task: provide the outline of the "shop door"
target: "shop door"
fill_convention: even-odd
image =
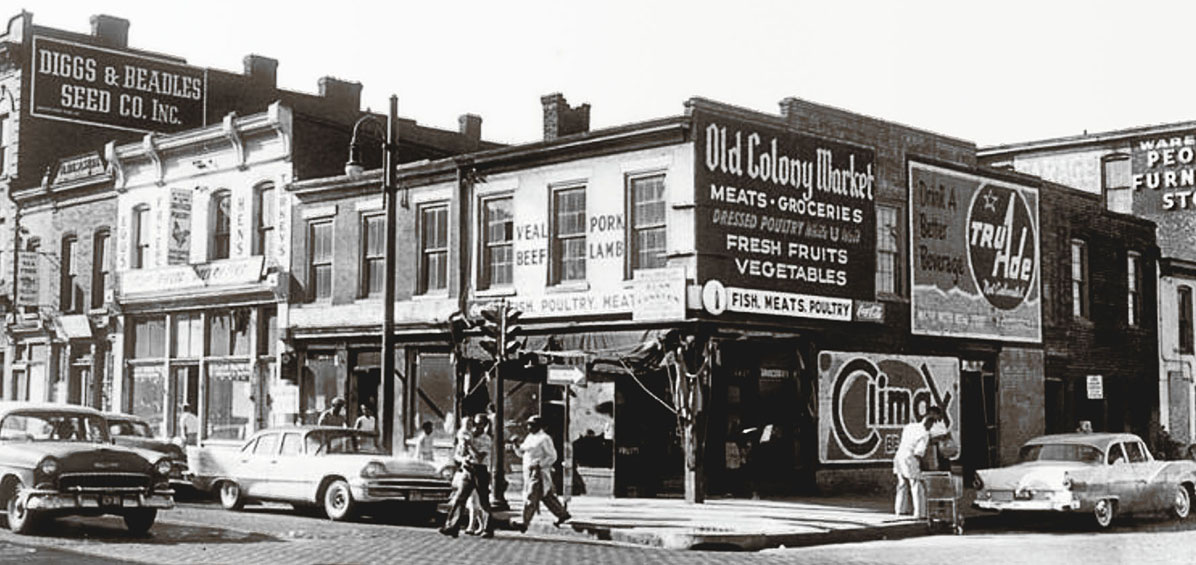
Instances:
[[[361,405],[367,406],[375,416],[376,420],[378,413],[378,399],[380,383],[380,368],[376,367],[360,368],[352,372],[352,381],[349,388],[350,392],[346,412],[350,426],[355,422],[357,417],[361,416]]]
[[[173,390],[174,397],[168,411],[172,416],[174,424],[170,430],[170,436],[184,437],[184,431],[181,424],[184,411],[184,405],[190,406],[192,413],[199,415],[199,366],[192,365],[190,366],[181,366],[172,368]]]

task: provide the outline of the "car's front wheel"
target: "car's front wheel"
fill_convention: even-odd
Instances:
[[[1175,517],[1181,520],[1187,519],[1191,511],[1191,494],[1187,486],[1182,484],[1176,486],[1172,501],[1171,514]]]
[[[18,488],[9,499],[7,505],[7,520],[10,530],[18,534],[30,534],[36,529],[37,523],[37,514],[26,507],[26,497],[22,496]]]
[[[1096,524],[1099,528],[1104,529],[1108,528],[1112,523],[1116,512],[1114,500],[1106,499],[1098,500],[1093,511],[1093,516]]]
[[[157,509],[144,509],[130,510],[123,515],[123,519],[129,532],[135,535],[143,535],[147,533],[155,522],[157,513]]]
[[[232,510],[240,510],[244,505],[244,498],[241,493],[239,486],[236,482],[230,480],[221,482],[219,487],[220,499],[222,505],[225,509]]]
[[[351,518],[355,509],[355,505],[350,488],[347,482],[343,480],[338,479],[331,482],[325,490],[323,499],[325,514],[331,519],[335,521],[341,521]]]

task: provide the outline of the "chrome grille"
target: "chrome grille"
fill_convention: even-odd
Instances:
[[[148,490],[151,485],[151,481],[148,475],[140,473],[65,473],[58,478],[59,489],[65,491],[85,491],[126,490],[134,489],[139,491]]]

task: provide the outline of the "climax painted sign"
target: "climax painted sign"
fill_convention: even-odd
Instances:
[[[138,131],[174,132],[203,126],[206,122],[207,70],[174,62],[52,38],[34,36],[32,53],[31,108],[32,116]]]
[[[1042,335],[1038,206],[1039,198],[1036,188],[911,161],[909,168],[911,288],[911,330],[913,334],[990,339],[1023,342],[1040,342]]]
[[[939,406],[945,413],[947,427],[958,444],[960,437],[959,361],[954,358],[823,351],[819,355],[819,455],[821,463],[870,463],[891,461],[899,444],[902,428],[908,423],[921,420],[930,406]]]
[[[698,254],[698,283],[717,279],[730,288],[840,299],[874,300],[875,272],[875,189],[874,152],[869,149],[795,133],[784,128],[739,121],[700,111],[694,113],[696,233]]]

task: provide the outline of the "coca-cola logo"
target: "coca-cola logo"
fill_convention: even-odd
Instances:
[[[1031,291],[1036,270],[1037,238],[1029,204],[1020,191],[1008,187],[988,184],[981,187],[974,195],[968,216],[967,237],[971,273],[980,292],[992,306],[1001,310],[1013,310],[1023,303]]]

